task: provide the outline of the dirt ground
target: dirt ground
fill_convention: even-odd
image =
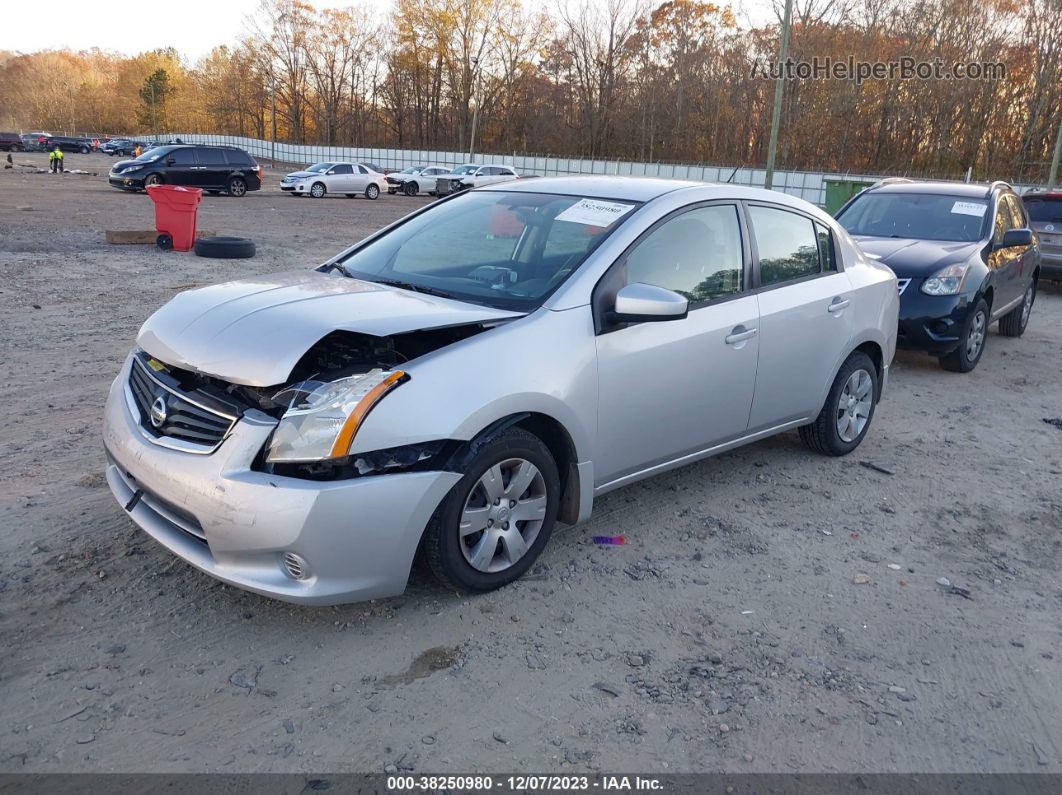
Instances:
[[[408,198],[295,200],[277,191],[280,173],[267,174],[267,189],[242,199],[205,197],[199,226],[257,240],[257,259],[227,262],[104,242],[103,229],[152,229],[151,201],[108,188],[105,156],[67,156],[67,167],[98,171],[95,177],[0,171],[0,393],[6,416],[0,453],[0,771],[176,771],[659,772],[697,771],[1062,772],[1062,431],[1042,420],[1062,417],[1062,289],[1044,284],[1024,339],[990,336],[984,360],[970,376],[945,373],[927,356],[901,353],[867,439],[855,454],[839,460],[809,454],[793,432],[609,494],[586,525],[558,529],[531,577],[498,592],[472,598],[451,594],[418,569],[403,597],[337,608],[299,608],[228,588],[174,558],[129,521],[105,487],[99,425],[106,391],[144,318],[181,289],[256,273],[314,264],[425,200]],[[623,534],[627,545],[594,546],[591,536]],[[970,592],[968,598],[937,583],[942,576]],[[43,162],[43,155],[22,155],[15,162]]]

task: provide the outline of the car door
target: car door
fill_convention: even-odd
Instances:
[[[696,453],[745,434],[754,391],[759,347],[757,297],[747,289],[750,274],[748,237],[739,205],[733,202],[714,202],[681,209],[652,226],[612,267],[595,290],[594,304],[599,378],[598,442],[594,457],[598,486]],[[618,288],[639,281],[679,292],[690,300],[688,315],[682,319],[608,327],[603,321]]]
[[[223,190],[226,186],[227,179],[231,169],[227,161],[224,150],[210,147],[196,148],[198,164],[195,185],[207,189]]]
[[[759,303],[759,367],[749,426],[752,433],[801,419],[814,418],[848,347],[852,330],[851,285],[845,273],[838,266],[832,236],[826,225],[799,211],[765,203],[748,203],[747,208],[755,256],[755,281]]]
[[[1006,285],[1006,301],[997,299],[993,308],[993,315],[1001,315],[1006,307],[1020,300],[1023,296],[1029,281],[1031,267],[1030,260],[1033,246],[1019,246],[1002,250],[998,253],[1007,253],[1007,264],[1003,274]],[[1029,222],[1019,199],[1014,194],[1005,194],[1000,197],[1010,215],[1009,229],[1021,229],[1030,228]]]
[[[1006,232],[1015,227],[1013,216],[1005,194],[1000,194],[996,202],[991,239],[992,249],[987,258],[987,264],[993,272],[993,285],[994,291],[992,311],[993,317],[997,317],[1003,309],[1016,300],[1022,294],[1016,288],[1016,273],[1019,267],[1020,248],[995,248],[1002,240]]]
[[[199,165],[195,149],[190,147],[183,147],[171,151],[162,158],[163,163],[162,170],[163,179],[167,184],[186,186],[199,186],[200,174],[198,170]]]
[[[370,171],[365,165],[359,164],[353,165],[351,180],[351,193],[360,193],[365,191],[368,186],[370,178]]]
[[[338,163],[326,172],[323,180],[329,193],[357,193],[356,180],[354,172],[357,167],[347,163]]]

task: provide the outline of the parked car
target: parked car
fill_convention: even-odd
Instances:
[[[50,137],[48,133],[40,132],[32,132],[21,135],[24,151],[45,151],[48,139]]]
[[[23,150],[24,146],[22,138],[20,134],[11,132],[0,132],[0,151],[5,151],[18,152]]]
[[[442,196],[468,189],[513,180],[518,177],[514,169],[506,166],[489,166],[470,164],[455,167],[448,175],[439,176],[436,181],[436,194]]]
[[[133,154],[137,146],[140,145],[142,150],[146,147],[143,143],[127,139],[114,139],[103,142],[100,146],[100,151],[111,156],[129,156]]]
[[[414,196],[421,192],[425,192],[431,195],[436,195],[436,178],[449,174],[449,168],[435,166],[413,166],[397,172],[392,172],[386,176],[387,190],[390,195],[401,192],[409,196]]]
[[[138,158],[116,162],[109,173],[109,184],[119,189],[137,191],[155,184],[169,184],[203,188],[210,194],[215,195],[225,192],[232,196],[242,197],[249,191],[258,191],[261,187],[262,169],[248,153],[236,147],[199,145],[164,145],[145,151]]]
[[[46,151],[52,151],[58,146],[62,152],[67,152],[85,154],[91,153],[93,149],[91,140],[86,138],[71,136],[48,136],[43,144]]]
[[[920,182],[896,178],[881,181],[851,199],[837,214],[837,218],[867,254],[889,266],[897,274],[901,299],[898,346],[930,352],[948,370],[965,373],[974,369],[983,354],[989,325],[998,319],[1000,334],[1019,338],[1027,327],[1035,298],[1040,266],[1040,250],[1020,200],[1009,184],[996,181],[989,186],[954,182]]]
[[[369,199],[376,199],[387,185],[384,175],[371,168],[369,164],[344,162],[324,162],[311,165],[307,169],[286,175],[281,182],[281,190],[295,196],[309,196],[320,199],[331,193],[353,198],[360,194]]]
[[[230,584],[294,603],[331,604],[401,593],[418,549],[441,580],[466,591],[490,591],[519,577],[538,558],[557,520],[571,524],[588,518],[596,495],[791,428],[816,452],[844,456],[863,442],[886,383],[895,344],[898,302],[895,274],[863,253],[836,221],[803,200],[772,191],[671,180],[568,177],[504,183],[434,201],[317,267],[182,292],[147,320],[110,391],[105,411],[106,480],[118,501],[141,528],[187,562]]]
[[[1032,228],[1039,238],[1041,258],[1041,276],[1055,279],[1062,279],[1062,191],[1031,191],[1021,197]]]

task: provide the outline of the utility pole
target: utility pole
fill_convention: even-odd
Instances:
[[[473,159],[475,143],[475,138],[479,112],[479,108],[480,80],[481,72],[478,66],[478,58],[472,58],[472,63],[476,71],[476,77],[475,86],[473,94],[473,115],[471,129],[469,151],[469,161]]]
[[[1057,181],[1060,162],[1062,158],[1062,118],[1059,119],[1059,128],[1056,139],[1052,161],[1048,178],[1047,189],[1049,191],[1053,190]]]
[[[793,0],[786,0],[781,36],[778,64],[779,73],[776,78],[770,135],[768,145],[766,172],[764,187],[768,189],[772,189],[775,162],[778,133],[785,78],[783,72],[785,63],[788,57],[789,38],[791,25]]]
[[[275,82],[275,74],[270,69],[271,89],[271,159],[274,167],[276,163],[276,140],[277,134],[276,111]]]

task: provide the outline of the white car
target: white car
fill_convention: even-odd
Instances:
[[[437,179],[436,184],[437,195],[443,196],[463,190],[517,179],[518,175],[513,168],[505,166],[466,164],[454,168],[450,173]]]
[[[361,194],[370,199],[376,199],[387,186],[384,175],[376,171],[366,164],[345,162],[323,162],[309,166],[306,170],[290,173],[281,180],[281,190],[295,196],[309,195],[314,198],[323,198],[330,193],[346,195],[349,199]]]
[[[436,191],[436,181],[438,177],[448,175],[451,171],[445,167],[420,165],[409,167],[397,172],[390,173],[386,176],[387,190],[390,195],[401,192],[408,196],[414,196],[421,192],[425,192],[433,196]]]

